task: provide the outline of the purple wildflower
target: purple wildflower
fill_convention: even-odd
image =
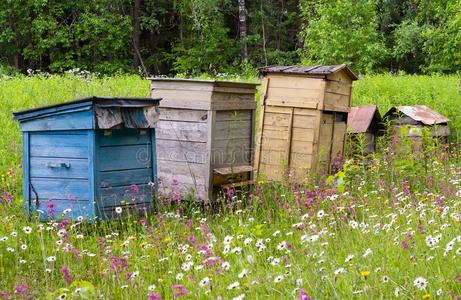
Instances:
[[[187,294],[188,292],[188,291],[184,286],[180,284],[175,284],[177,285],[173,285],[174,298],[178,298],[182,296]]]
[[[64,279],[66,280],[67,284],[71,284],[72,282],[72,278],[70,274],[69,270],[67,266],[63,266],[61,269],[61,271],[63,274]]]

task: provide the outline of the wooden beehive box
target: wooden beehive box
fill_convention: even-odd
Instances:
[[[160,195],[167,197],[171,196],[171,192],[192,193],[195,198],[200,200],[215,199],[218,192],[227,184],[235,184],[244,183],[251,179],[252,169],[253,133],[256,103],[254,98],[258,84],[250,83],[207,80],[194,80],[159,78],[153,78],[152,83],[152,91],[151,96],[163,98],[160,108],[161,114],[157,134],[158,173],[161,184],[159,190]]]
[[[89,221],[96,219],[111,219],[121,209],[123,216],[128,212],[149,211],[152,206],[156,181],[155,128],[158,117],[158,107],[159,99],[141,98],[109,98],[91,97],[55,105],[13,113],[15,119],[19,120],[23,138],[23,182],[24,208],[30,213],[38,213],[41,220],[52,218],[69,218],[78,219],[82,217]]]
[[[346,65],[336,65],[332,66],[310,66],[268,67],[261,69],[263,84],[263,93],[260,106],[259,138],[255,155],[255,167],[260,175],[273,180],[282,180],[289,170],[291,175],[298,181],[305,179],[310,171],[330,172],[333,164],[343,157],[347,115],[350,110],[352,82],[358,79]]]
[[[348,131],[352,136],[353,143],[359,138],[355,136],[360,134],[364,136],[365,142],[365,148],[363,154],[367,154],[371,153],[375,151],[375,138],[379,131],[383,129],[382,120],[381,116],[376,105],[365,105],[361,106],[356,106],[352,107],[348,115],[347,123]],[[352,145],[353,147],[358,145]]]
[[[390,109],[383,117],[390,120],[391,131],[399,135],[403,129],[407,131],[405,135],[413,137],[420,137],[422,134],[423,128],[427,128],[430,130],[432,137],[440,137],[445,141],[451,132],[448,125],[449,119],[424,105],[415,105],[413,106],[397,106]]]

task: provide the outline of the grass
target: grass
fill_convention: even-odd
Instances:
[[[105,299],[170,299],[174,297],[189,299],[277,298],[322,299],[454,298],[461,295],[461,225],[461,161],[456,157],[449,156],[441,146],[425,140],[425,147],[417,147],[412,140],[381,140],[381,150],[371,158],[356,157],[347,162],[341,172],[314,184],[299,186],[288,181],[281,183],[259,181],[251,195],[231,198],[223,210],[213,214],[194,208],[182,214],[170,207],[162,207],[157,215],[92,224],[61,221],[45,223],[27,219],[22,212],[20,192],[21,172],[19,166],[21,158],[20,134],[17,124],[10,119],[12,111],[90,95],[116,95],[147,96],[148,82],[134,76],[119,76],[92,80],[70,76],[15,78],[0,82],[2,140],[0,147],[0,221],[0,297],[22,299],[44,298]],[[393,105],[412,103],[418,99],[452,118],[455,132],[461,120],[452,112],[457,110],[455,102],[460,97],[456,77],[396,76],[379,75],[362,79],[354,87],[354,103],[376,102],[383,111]],[[437,104],[436,97],[446,104]]]

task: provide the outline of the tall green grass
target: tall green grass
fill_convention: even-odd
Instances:
[[[379,75],[366,76],[355,82],[353,86],[353,105],[376,104],[383,116],[392,106],[423,104],[436,111],[446,116],[451,120],[450,125],[452,132],[452,141],[458,141],[461,136],[461,84],[460,77],[455,75],[448,76],[440,75],[399,75],[393,76],[383,74]]]

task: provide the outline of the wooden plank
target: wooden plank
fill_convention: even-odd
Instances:
[[[120,146],[100,147],[99,171],[110,171],[145,168],[149,168],[152,159],[151,154],[151,145],[149,144],[147,145],[138,145]]]
[[[253,96],[256,92],[256,88],[246,88],[228,87],[223,87],[215,86],[213,89],[214,92],[224,93],[237,94],[249,94]]]
[[[301,115],[312,116],[317,117],[318,113],[318,111],[314,109],[299,108],[295,108],[294,111],[295,115]]]
[[[90,201],[90,186],[88,180],[70,179],[64,179],[56,178],[52,180],[48,178],[34,178],[30,181],[38,197],[39,201],[61,200],[86,201]]]
[[[152,171],[150,165],[149,168],[128,170],[110,171],[100,172],[99,177],[99,181],[96,186],[103,187],[113,187],[122,185],[139,184],[146,184],[152,181]]]
[[[158,169],[158,176],[162,177],[167,174],[176,175],[186,175],[192,177],[201,178],[205,178],[207,170],[206,165],[202,164],[193,163],[189,163],[181,161],[167,161],[159,160],[157,165]]]
[[[293,153],[292,156],[292,161],[290,165],[291,168],[303,168],[307,170],[311,167],[312,163],[312,156],[311,154],[301,153]]]
[[[293,127],[300,128],[311,129],[315,128],[316,118],[315,116],[299,115],[295,115],[293,121]]]
[[[266,112],[265,114],[264,121],[264,126],[284,126],[289,127],[290,125],[290,116],[289,114],[285,114],[275,113]]]
[[[329,74],[327,77],[328,80],[333,80],[342,82],[352,84],[352,80],[345,70],[341,70],[341,71],[333,73],[334,74]]]
[[[350,96],[351,84],[348,83],[335,81],[327,80],[326,83],[326,92],[345,95]]]
[[[266,114],[266,110],[267,106],[266,105],[267,93],[269,85],[269,77],[264,77],[262,84],[262,91],[259,104],[259,116],[257,132],[255,138],[255,148],[254,163],[256,175],[259,176],[259,169],[261,156],[262,144],[262,137],[265,131],[265,126],[264,126]],[[255,122],[255,120],[252,121]]]
[[[156,132],[158,139],[162,139],[184,141],[203,142],[207,141],[207,123],[200,123],[176,121],[172,121],[160,120],[157,124]]]
[[[294,112],[294,108],[292,108],[289,121],[288,134],[287,139],[287,143],[286,150],[287,156],[286,160],[288,165],[290,164],[290,160],[292,148],[292,135],[293,123],[294,115],[293,117]]]
[[[22,183],[23,191],[23,207],[28,214],[30,214],[32,209],[30,193],[30,136],[29,132],[23,132],[22,144],[23,148],[23,157],[22,161],[23,179]]]
[[[54,115],[42,118],[38,118],[27,121],[20,123],[21,131],[45,131],[68,130],[76,130],[93,129],[94,127],[93,120],[94,116],[92,111],[82,111],[66,114]]]
[[[169,81],[157,81],[154,79],[151,83],[151,89],[154,90],[174,90],[174,91],[178,90],[183,91],[200,91],[211,92],[213,89],[213,83],[211,82],[184,81],[179,82]]]
[[[243,164],[249,164],[251,157],[251,149],[243,147],[234,147],[236,148],[222,149],[213,149],[211,156],[211,164],[213,168],[221,167],[225,166]]]
[[[188,175],[166,173],[161,177],[162,183],[163,185],[167,184],[168,185],[174,184],[177,185],[177,184],[181,185],[188,186],[191,188],[197,186],[201,186],[205,187],[207,183],[206,177],[202,177],[198,176],[196,177]]]
[[[290,114],[291,112],[291,107],[272,106],[269,105],[268,104],[265,108],[265,112],[268,113],[286,114]],[[298,109],[296,108],[295,108],[296,110]]]
[[[315,133],[314,128],[310,128],[308,129],[304,128],[300,128],[294,127],[293,130],[293,136],[292,140],[297,141],[310,142],[312,145],[315,140]]]
[[[272,150],[277,151],[283,151],[285,154],[287,151],[287,144],[289,143],[287,135],[285,139],[284,139],[266,138],[263,137],[262,142],[263,146],[263,150],[272,151]],[[286,158],[287,157],[283,158],[286,159]]]
[[[89,168],[87,159],[58,158],[50,157],[30,157],[30,177],[33,178],[41,177],[46,178],[57,178],[80,179],[88,179],[88,172]],[[60,166],[61,163],[67,164],[70,167]]]
[[[263,163],[267,165],[274,165],[274,166],[278,165],[283,166],[287,165],[286,158],[286,151],[269,150],[263,149],[261,155],[261,163]]]
[[[247,149],[251,148],[251,144],[250,137],[248,136],[246,137],[242,137],[223,139],[216,140],[213,144],[212,150],[221,149],[229,149],[242,148]]]
[[[115,187],[104,188],[100,188],[100,197],[98,200],[99,205],[103,207],[114,206],[120,206],[129,204],[146,203],[152,202],[153,193],[152,189],[148,184],[141,185],[131,186],[132,185]]]
[[[143,130],[135,129],[114,129],[112,130],[98,130],[96,131],[98,142],[100,147],[108,146],[131,145],[141,145],[150,144],[148,129],[141,129]]]
[[[233,166],[221,168],[217,168],[213,169],[213,172],[222,175],[228,175],[236,173],[248,172],[252,172],[254,168],[250,165],[239,165],[237,166]]]
[[[347,95],[336,94],[328,92],[325,95],[324,106],[324,110],[333,111],[347,112],[350,110],[349,105],[349,101],[350,97],[351,96]]]
[[[238,100],[232,99],[234,100],[222,101],[213,101],[209,109],[214,110],[252,110],[256,108],[256,103],[253,101],[244,101]]]
[[[276,139],[280,139],[287,140],[288,129],[287,125],[286,127],[279,128],[274,126],[267,126],[263,134],[262,138],[265,139],[272,139],[270,138]]]
[[[318,85],[313,88],[306,87],[308,88],[298,88],[276,87],[270,87],[268,91],[268,97],[266,98],[283,99],[296,98],[305,99],[305,101],[319,101],[319,90]]]
[[[159,97],[164,99],[160,102],[160,107],[162,107],[164,103],[174,99],[175,100],[181,100],[185,102],[189,102],[193,103],[198,102],[211,102],[213,92],[209,91],[204,91],[184,90],[178,89],[174,89],[156,89],[152,90],[152,94],[153,98]]]
[[[65,133],[58,134],[54,133],[48,134],[39,134],[32,132],[30,135],[30,155],[35,157],[40,156],[46,157],[79,158],[88,158],[88,152],[87,135],[68,135]]]
[[[216,119],[217,111],[210,111],[208,114],[208,128],[210,129],[208,132],[208,140],[206,150],[207,155],[207,159],[205,163],[207,167],[206,166],[206,170],[205,179],[206,177],[205,191],[207,194],[207,199],[212,202],[213,198],[213,177],[212,172],[213,166],[213,144],[214,140],[217,135],[222,135],[218,127],[222,125],[228,125],[222,122],[218,123],[217,124]]]
[[[206,123],[208,115],[206,110],[183,109],[161,107],[160,120],[172,121],[191,122]]]
[[[261,177],[266,178],[270,180],[281,181],[285,178],[285,169],[282,165],[276,164],[278,165],[272,165],[261,162],[260,166],[260,170],[259,173]]]
[[[251,120],[252,118],[252,110],[227,110],[222,111],[218,111],[216,114],[216,120],[217,122],[226,121],[244,121]]]
[[[190,101],[186,101],[182,99],[169,99],[163,98],[160,105],[160,111],[164,108],[176,109],[193,110],[210,110],[211,108],[211,102],[206,101],[198,99],[190,99]],[[158,97],[155,95],[151,96],[154,97]]]
[[[215,122],[214,129],[214,133],[215,139],[239,138],[250,137],[252,131],[251,124],[251,120],[247,120],[243,121],[219,122]]]
[[[294,153],[311,154],[313,153],[313,146],[312,142],[308,142],[302,141],[293,140],[292,143],[292,147],[291,151]]]
[[[309,99],[303,98],[297,97],[299,98],[287,98],[283,99],[275,98],[269,98],[265,101],[267,105],[278,106],[290,107],[307,108],[317,109],[319,106],[319,99]]]
[[[305,75],[297,75],[291,74],[287,75],[271,74],[267,76],[271,81],[270,88],[275,88],[279,87],[281,88],[304,89],[308,88],[311,89],[320,89],[320,83],[324,77],[316,78],[312,77],[308,77]]]
[[[166,140],[157,139],[157,156],[158,160],[175,161],[180,161],[198,163],[205,164],[208,159],[207,147],[207,143]]]
[[[96,148],[97,148],[97,139],[96,134],[97,134],[95,130],[90,130],[87,135],[88,155],[88,180],[89,198],[90,211],[91,215],[90,214],[91,219],[90,221],[94,220],[96,213],[95,209],[97,193],[96,183],[97,177],[97,164],[99,161],[99,156],[98,158],[99,153]]]

